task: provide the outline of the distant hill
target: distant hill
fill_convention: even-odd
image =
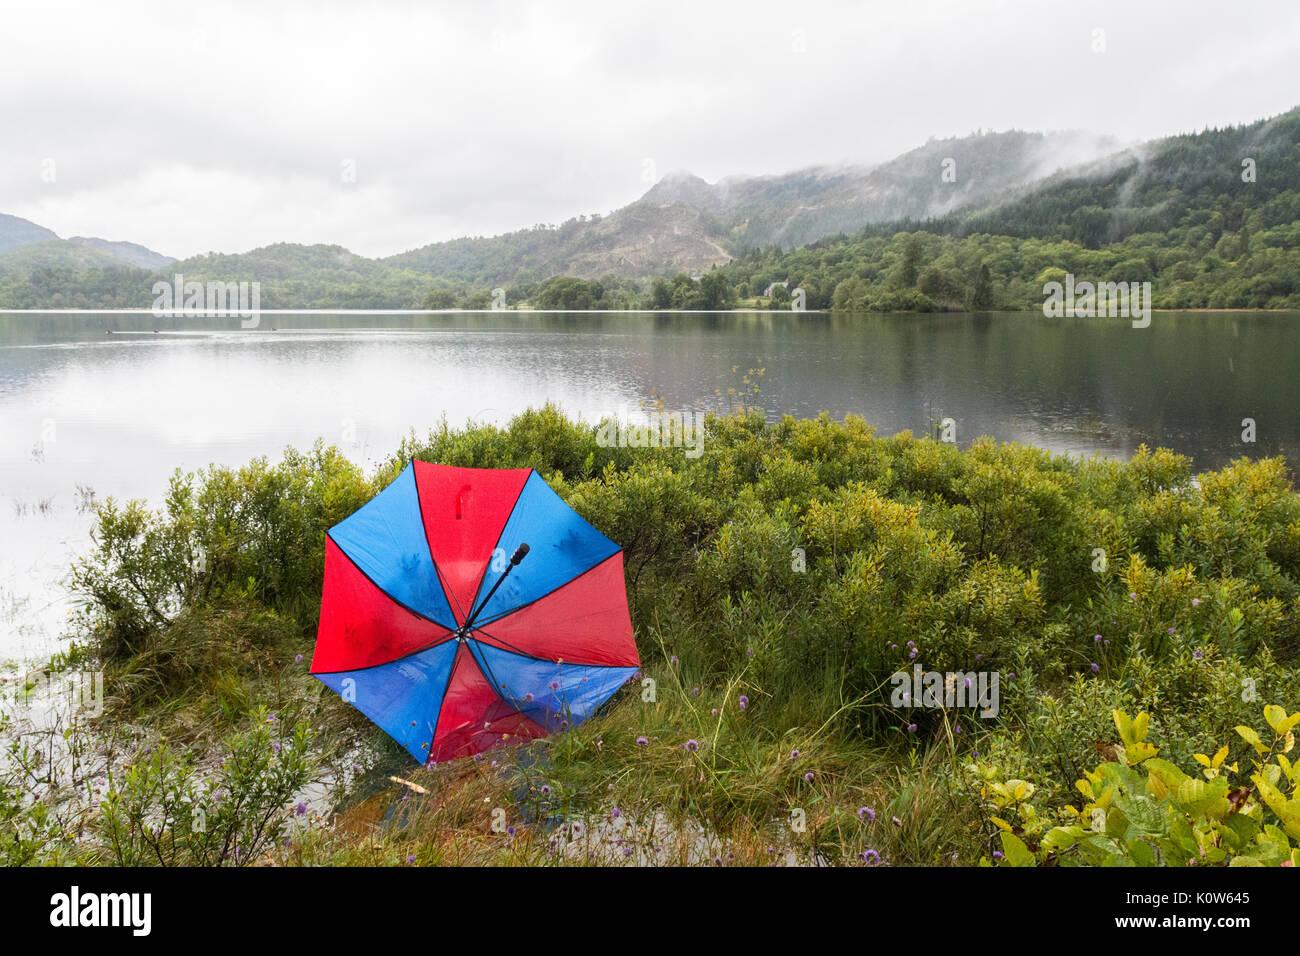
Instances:
[[[72,241],[54,238],[24,244],[0,253],[0,274],[27,275],[38,269],[60,268],[77,270],[125,268],[130,265],[109,252]]]
[[[104,268],[138,268],[151,270],[163,267],[176,260],[135,243],[123,241],[110,241],[93,237],[73,237],[64,241],[52,230],[15,216],[0,214],[0,273],[25,274],[36,268],[67,268],[77,270]]]
[[[0,213],[0,253],[27,244],[58,238],[57,233],[24,219],[14,216]]]
[[[206,281],[212,279],[259,282],[261,308],[415,308],[421,305],[431,285],[428,277],[355,254],[340,246],[278,243],[240,254],[210,254],[170,263],[161,278],[170,280],[173,274],[183,274],[187,280]]]
[[[81,237],[73,236],[69,241],[104,251],[124,262],[138,268],[151,269],[161,268],[177,260],[172,257],[160,254],[138,244],[125,241],[112,241],[91,237]]]
[[[438,243],[382,259],[384,263],[452,281],[493,284],[543,279],[553,275],[644,277],[679,271],[698,272],[731,257],[721,243],[722,233],[706,212],[686,204],[638,201],[607,217],[579,217],[556,227],[541,226],[488,238],[467,238]]]

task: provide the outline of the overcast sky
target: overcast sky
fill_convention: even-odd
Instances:
[[[815,164],[882,161],[936,136],[962,135],[977,129],[1087,129],[1129,140],[1255,120],[1300,105],[1300,2],[1031,2],[1027,0],[914,0],[845,3],[598,0],[572,3],[422,2],[199,3],[6,2],[0,11],[0,210],[33,220],[61,234],[133,240],[173,256],[243,251],[275,241],[338,243],[367,256],[385,255],[460,235],[485,235],[624,206],[670,169],[687,169],[711,181],[727,175],[772,173]]]

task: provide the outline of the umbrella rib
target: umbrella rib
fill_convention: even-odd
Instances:
[[[438,712],[433,715],[432,729],[429,746],[429,752],[426,762],[432,759],[435,745],[438,724],[441,711],[446,701],[446,697],[460,659],[460,646],[454,654],[442,695],[438,705]]]
[[[347,668],[331,671],[310,671],[313,676],[333,674],[361,672],[386,666],[402,661],[444,644],[455,638],[455,632],[449,630],[446,634],[417,648],[385,661],[360,667]]]
[[[473,659],[480,670],[485,671],[485,675],[490,682],[498,697],[505,699],[505,695],[502,690],[502,685],[496,678],[484,655],[482,658],[471,650],[470,655]],[[522,710],[511,700],[509,701],[516,711],[522,714]]]
[[[523,656],[538,660],[549,660],[549,658],[541,658],[528,653],[508,642],[491,634],[480,627],[472,629],[477,631]]]
[[[620,547],[615,551],[583,571],[547,592],[519,606],[487,619],[484,623],[489,624],[503,619],[508,616],[519,612],[543,600],[604,564],[608,560],[618,554],[623,553],[624,549]],[[482,626],[476,626],[475,630],[482,630]]]
[[[443,628],[447,628],[447,625],[413,608],[396,598],[377,582],[356,561],[333,537],[328,530],[326,533],[337,549],[360,574],[380,593],[397,605],[415,616]],[[448,628],[449,632],[455,628]]]

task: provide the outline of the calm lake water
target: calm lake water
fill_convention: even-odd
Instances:
[[[1300,457],[1300,313],[1156,313],[1145,330],[1121,319],[1047,319],[1035,314],[850,316],[798,313],[699,314],[497,313],[463,314],[263,314],[258,329],[242,330],[238,319],[156,318],[138,314],[0,314],[0,659],[40,657],[52,650],[70,607],[62,581],[71,555],[85,549],[91,518],[81,496],[158,499],[173,469],[237,463],[325,438],[361,462],[383,459],[412,428],[421,433],[442,420],[503,422],[518,411],[550,400],[593,421],[605,415],[635,414],[640,402],[657,393],[672,411],[712,406],[752,367],[766,368],[755,403],[771,417],[858,414],[886,435],[951,416],[961,445],[982,434],[1071,453],[1127,457],[1143,442],[1191,455],[1198,469],[1215,468],[1240,455]],[[1241,442],[1243,418],[1256,421],[1257,443]]]

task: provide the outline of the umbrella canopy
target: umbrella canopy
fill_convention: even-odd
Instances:
[[[627,604],[622,549],[579,516],[531,469],[473,469],[412,461],[388,487],[327,533],[322,609],[311,672],[383,729],[419,761],[442,761],[483,751],[503,739],[532,738],[582,722],[628,680],[639,665]]]

